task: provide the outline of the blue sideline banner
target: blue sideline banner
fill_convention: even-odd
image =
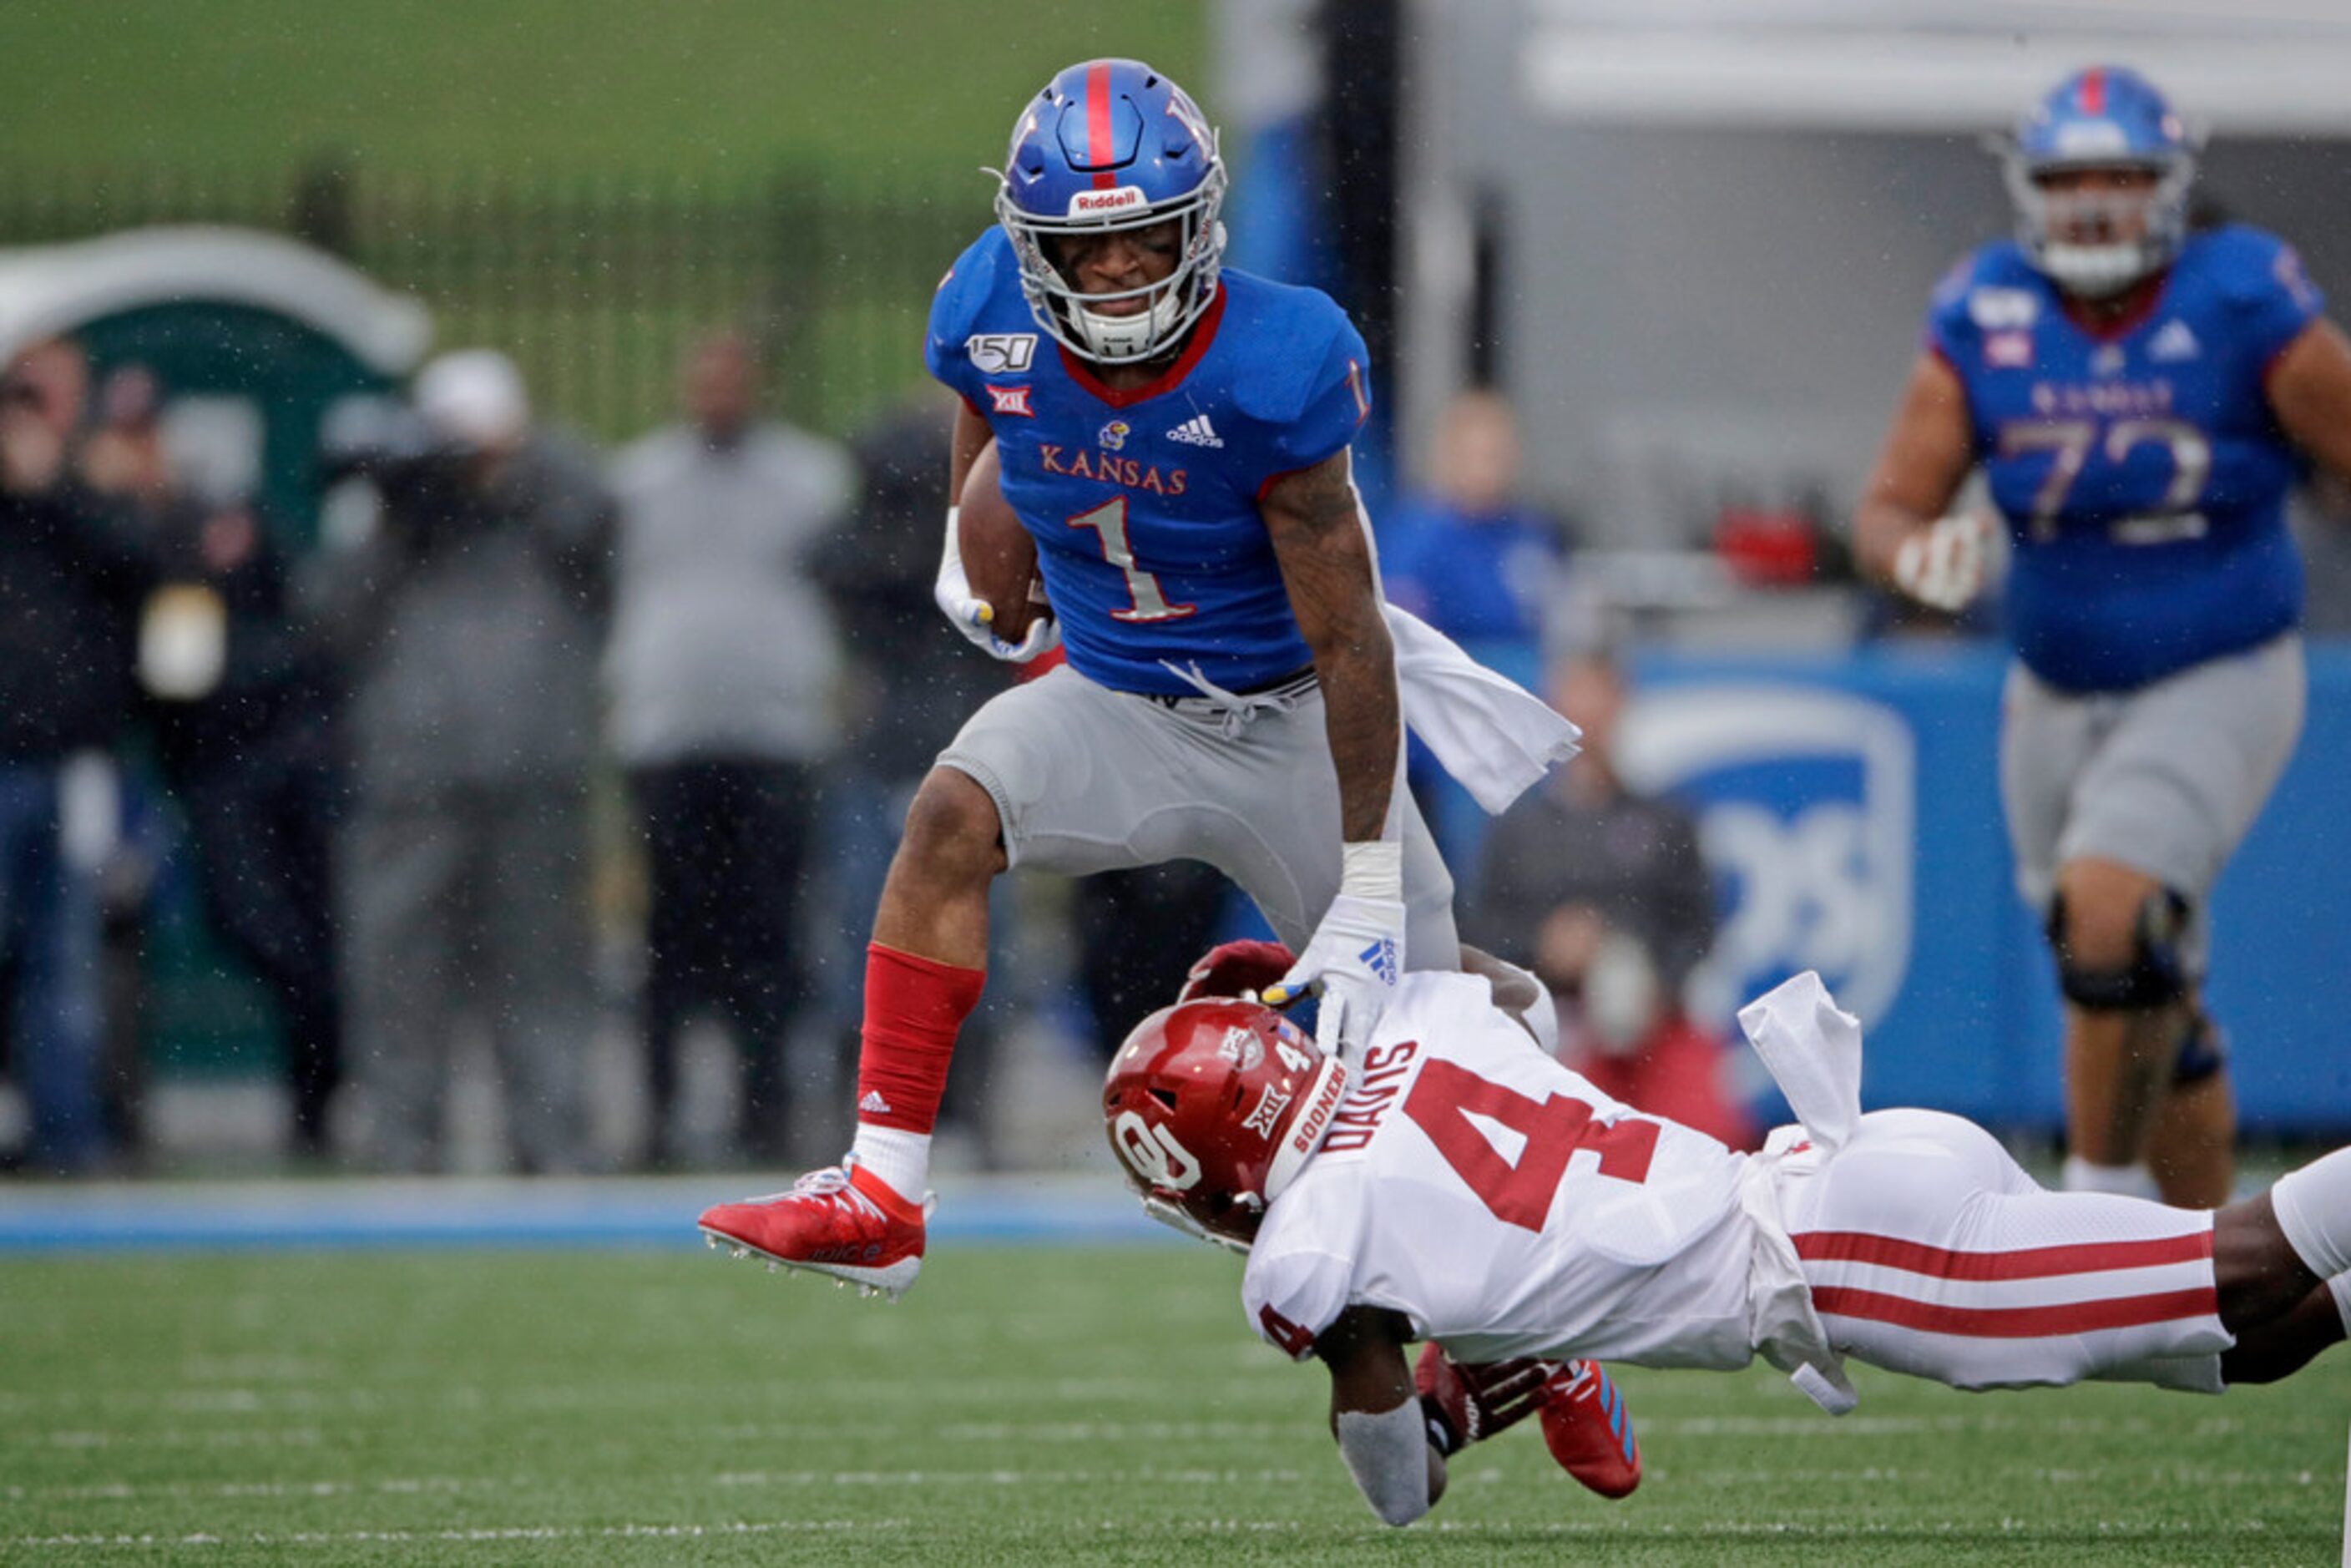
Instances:
[[[2035,920],[2017,898],[1997,786],[1998,705],[2005,655],[1983,644],[1895,643],[1834,657],[1762,661],[1646,653],[1635,662],[1639,694],[1623,719],[1619,764],[1635,787],[1671,791],[1698,809],[1724,914],[1717,949],[1699,982],[1705,1013],[1733,1033],[1736,1002],[1802,968],[1815,968],[1869,1030],[1864,1105],[1917,1104],[1952,1110],[1999,1127],[2056,1129],[2062,1122],[2061,1025],[2051,961]],[[2260,1134],[2341,1133],[2351,1121],[2351,644],[2313,645],[2309,720],[2295,758],[2217,892],[2210,1005],[2230,1038],[2243,1126]],[[1765,1113],[1783,1110],[1765,1087]]]

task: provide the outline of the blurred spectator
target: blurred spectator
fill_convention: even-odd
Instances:
[[[942,624],[933,595],[945,524],[952,402],[925,394],[884,413],[852,444],[862,483],[853,527],[832,535],[814,558],[813,568],[835,605],[851,659],[848,737],[826,791],[825,834],[839,946],[828,964],[827,1009],[840,1019],[844,1044],[853,1061],[867,929],[914,789],[966,718],[1006,684],[1007,672]],[[984,998],[957,1037],[958,1071],[950,1075],[942,1113],[945,1135],[967,1141],[983,1165],[989,1159],[985,1098],[996,1040],[1003,1026],[1008,998],[998,987]],[[991,917],[991,941],[1000,947],[1010,934],[1008,920]],[[1004,878],[990,894],[999,905],[1011,895]]]
[[[1501,394],[1485,388],[1459,392],[1442,414],[1433,461],[1433,489],[1405,500],[1381,535],[1384,580],[1389,599],[1451,636],[1492,667],[1525,682],[1538,679],[1544,622],[1559,601],[1566,546],[1562,524],[1531,503],[1521,490],[1521,453],[1516,414]]]
[[[8,1061],[31,1109],[26,1166],[41,1172],[79,1173],[103,1166],[112,1150],[101,1110],[99,1068],[102,1034],[97,873],[120,826],[116,778],[110,754],[133,701],[132,663],[138,610],[152,581],[152,566],[134,529],[72,472],[86,376],[78,347],[58,340],[27,350],[0,381],[0,940],[12,978]]]
[[[571,439],[534,427],[519,372],[496,352],[466,350],[434,360],[417,377],[414,412],[329,431],[328,476],[368,478],[382,500],[373,530],[319,561],[322,623],[346,641],[352,682],[348,729],[355,785],[342,878],[351,1073],[365,1092],[375,1157],[387,1169],[440,1168],[452,1039],[467,1015],[486,1026],[500,1069],[512,1153],[526,1172],[566,1171],[588,1163],[581,1061],[597,1018],[587,890],[590,864],[587,784],[598,737],[596,663],[608,601],[613,507],[592,455]]]
[[[107,377],[81,465],[93,487],[115,496],[139,517],[162,578],[141,617],[138,664],[159,764],[185,819],[212,930],[272,995],[285,1042],[290,1151],[312,1158],[327,1153],[329,1102],[341,1076],[341,1022],[331,874],[334,824],[343,786],[337,740],[336,677],[321,642],[296,615],[289,591],[289,559],[252,502],[241,496],[200,496],[179,481],[162,438],[162,389],[146,367],[130,364]]]
[[[649,890],[643,1027],[650,1115],[647,1160],[674,1164],[678,1038],[697,1005],[716,1009],[729,1027],[745,1065],[738,1102],[740,1143],[760,1163],[784,1161],[789,1088],[783,1056],[805,989],[798,928],[820,765],[839,745],[838,686],[843,658],[831,608],[806,574],[807,555],[841,523],[855,495],[854,466],[844,449],[810,434],[758,415],[759,365],[744,338],[723,333],[695,345],[683,366],[680,392],[685,420],[632,444],[613,468],[622,509],[613,633],[607,662],[614,747],[626,770],[644,837]]]
[[[1565,609],[1565,529],[1523,493],[1520,434],[1515,413],[1506,398],[1488,388],[1458,392],[1442,414],[1432,460],[1433,488],[1406,499],[1392,518],[1378,525],[1384,584],[1389,601],[1426,620],[1488,667],[1533,688],[1541,683],[1548,624]],[[1470,797],[1437,766],[1426,747],[1415,740],[1408,750],[1408,779],[1448,864],[1469,893],[1463,872],[1475,866],[1488,820]]]
[[[90,371],[87,355],[78,342],[68,338],[53,338],[21,349],[5,376],[13,396],[26,400],[51,427],[65,434],[69,453],[80,444],[89,417]]]
[[[101,386],[93,422],[79,447],[78,467],[89,486],[127,507],[144,522],[177,500],[170,463],[162,434],[162,388],[152,371],[141,364],[126,364],[110,373]]]
[[[1632,793],[1614,771],[1613,742],[1626,695],[1621,673],[1609,658],[1587,653],[1562,662],[1549,686],[1552,704],[1583,730],[1580,754],[1499,818],[1487,839],[1478,895],[1460,909],[1462,939],[1533,969],[1559,1004],[1562,1060],[1611,1095],[1649,1106],[1738,1147],[1752,1146],[1754,1131],[1744,1111],[1723,1092],[1721,1043],[1685,1015],[1684,985],[1714,940],[1715,909],[1694,819],[1677,803]]]

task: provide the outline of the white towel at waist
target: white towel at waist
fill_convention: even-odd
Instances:
[[[1798,1387],[1830,1415],[1844,1415],[1858,1402],[1838,1353],[1830,1345],[1813,1308],[1796,1252],[1779,1219],[1788,1183],[1808,1178],[1852,1136],[1860,1115],[1858,1094],[1862,1064],[1862,1032],[1857,1019],[1838,1008],[1816,972],[1808,969],[1740,1009],[1740,1025],[1802,1125],[1777,1130],[1750,1165],[1741,1189],[1742,1203],[1759,1233],[1750,1281],[1753,1343],[1767,1360],[1789,1373]]]
[[[1862,1033],[1858,1019],[1838,1008],[1816,972],[1807,969],[1739,1009],[1740,1025],[1812,1142],[1824,1149],[1834,1150],[1850,1139],[1860,1114],[1858,1093],[1862,1067]]]
[[[1540,698],[1506,677],[1476,663],[1453,641],[1409,612],[1388,603],[1384,611],[1394,649],[1403,721],[1430,749],[1445,770],[1466,789],[1489,814],[1499,814],[1552,767],[1574,755],[1581,731]]]

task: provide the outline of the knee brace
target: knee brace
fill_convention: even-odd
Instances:
[[[2064,904],[2062,894],[2053,896],[2045,934],[2054,952],[2063,993],[2072,1003],[2090,1010],[2142,1010],[2162,1006],[2184,997],[2189,985],[2182,943],[2189,910],[2188,901],[2170,890],[2157,890],[2143,902],[2134,925],[2132,955],[2124,965],[2102,967],[2086,967],[2073,956],[2065,936]]]

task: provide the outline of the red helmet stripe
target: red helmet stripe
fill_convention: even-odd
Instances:
[[[1111,68],[1107,62],[1097,62],[1088,69],[1085,90],[1087,115],[1087,162],[1098,167],[1092,179],[1094,188],[1106,190],[1115,187],[1115,176],[1106,166],[1115,154],[1112,116],[1113,98],[1110,84]]]
[[[2105,113],[2105,82],[2103,68],[2092,68],[2085,73],[2080,89],[2081,109],[2085,114],[2095,116]]]

